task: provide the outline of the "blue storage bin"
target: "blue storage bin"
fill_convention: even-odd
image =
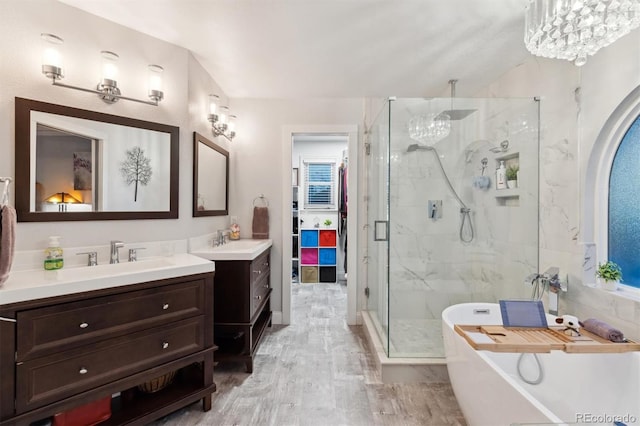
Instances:
[[[320,248],[319,251],[319,265],[335,265],[336,263],[336,249],[334,248]]]
[[[314,229],[310,230],[301,230],[301,247],[318,247],[318,231]]]

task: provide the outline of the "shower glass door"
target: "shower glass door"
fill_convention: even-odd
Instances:
[[[371,125],[367,140],[366,189],[368,195],[367,210],[367,251],[365,258],[367,269],[367,310],[388,356],[389,353],[389,223],[389,174],[390,170],[389,145],[389,101],[385,101],[383,106],[376,108],[381,111],[378,115],[376,121]]]
[[[367,183],[370,234],[368,262],[369,310],[374,312],[389,357],[416,358],[440,358],[444,356],[441,319],[442,311],[450,305],[468,302],[496,302],[501,299],[529,297],[531,289],[523,285],[523,278],[538,270],[539,101],[532,98],[505,99],[497,98],[399,98],[386,103],[388,110],[374,123],[370,136],[370,165]],[[496,170],[503,163],[509,182],[496,182]]]

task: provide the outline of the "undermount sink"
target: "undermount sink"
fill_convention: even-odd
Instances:
[[[272,246],[272,239],[242,239],[240,240],[232,240],[225,244],[214,247],[202,247],[192,250],[191,254],[210,260],[216,261],[231,260],[253,260],[261,253],[268,248]]]
[[[72,280],[77,277],[82,277],[83,279],[100,277],[105,276],[111,276],[136,272],[150,271],[155,269],[169,267],[175,264],[168,258],[162,257],[158,258],[145,259],[133,262],[124,262],[112,264],[102,264],[95,266],[89,266],[70,268],[65,268],[55,271],[48,271],[57,273],[59,278],[64,280],[67,279]]]
[[[47,271],[43,270],[26,270],[11,272],[9,278],[0,289],[0,305],[22,301],[42,298],[132,284],[214,271],[215,267],[213,263],[187,253],[179,253],[171,256],[140,259],[135,262],[123,262],[115,264],[102,264],[95,266],[69,267],[58,270]]]

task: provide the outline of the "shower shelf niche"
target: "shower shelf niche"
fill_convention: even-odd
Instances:
[[[494,189],[497,205],[502,206],[519,206],[520,188]],[[518,151],[501,155],[495,157],[496,168],[498,168],[501,161],[504,161],[505,167],[516,166],[520,167],[520,155]]]

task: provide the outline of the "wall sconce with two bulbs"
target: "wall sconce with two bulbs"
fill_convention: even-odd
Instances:
[[[231,114],[229,108],[226,106],[219,106],[220,101],[219,96],[212,94],[209,97],[209,113],[207,117],[212,126],[212,132],[215,137],[222,136],[231,141],[236,136],[236,116]]]
[[[117,62],[119,57],[116,53],[109,51],[102,51],[102,73],[100,81],[95,89],[91,89],[65,84],[58,81],[64,78],[63,58],[60,49],[65,40],[55,35],[42,32],[41,36],[42,44],[42,73],[52,80],[53,85],[96,94],[107,103],[114,103],[121,99],[157,106],[164,96],[162,88],[162,78],[163,68],[158,65],[148,65],[148,74],[149,87],[148,92],[149,101],[123,96],[117,86],[118,70]]]

